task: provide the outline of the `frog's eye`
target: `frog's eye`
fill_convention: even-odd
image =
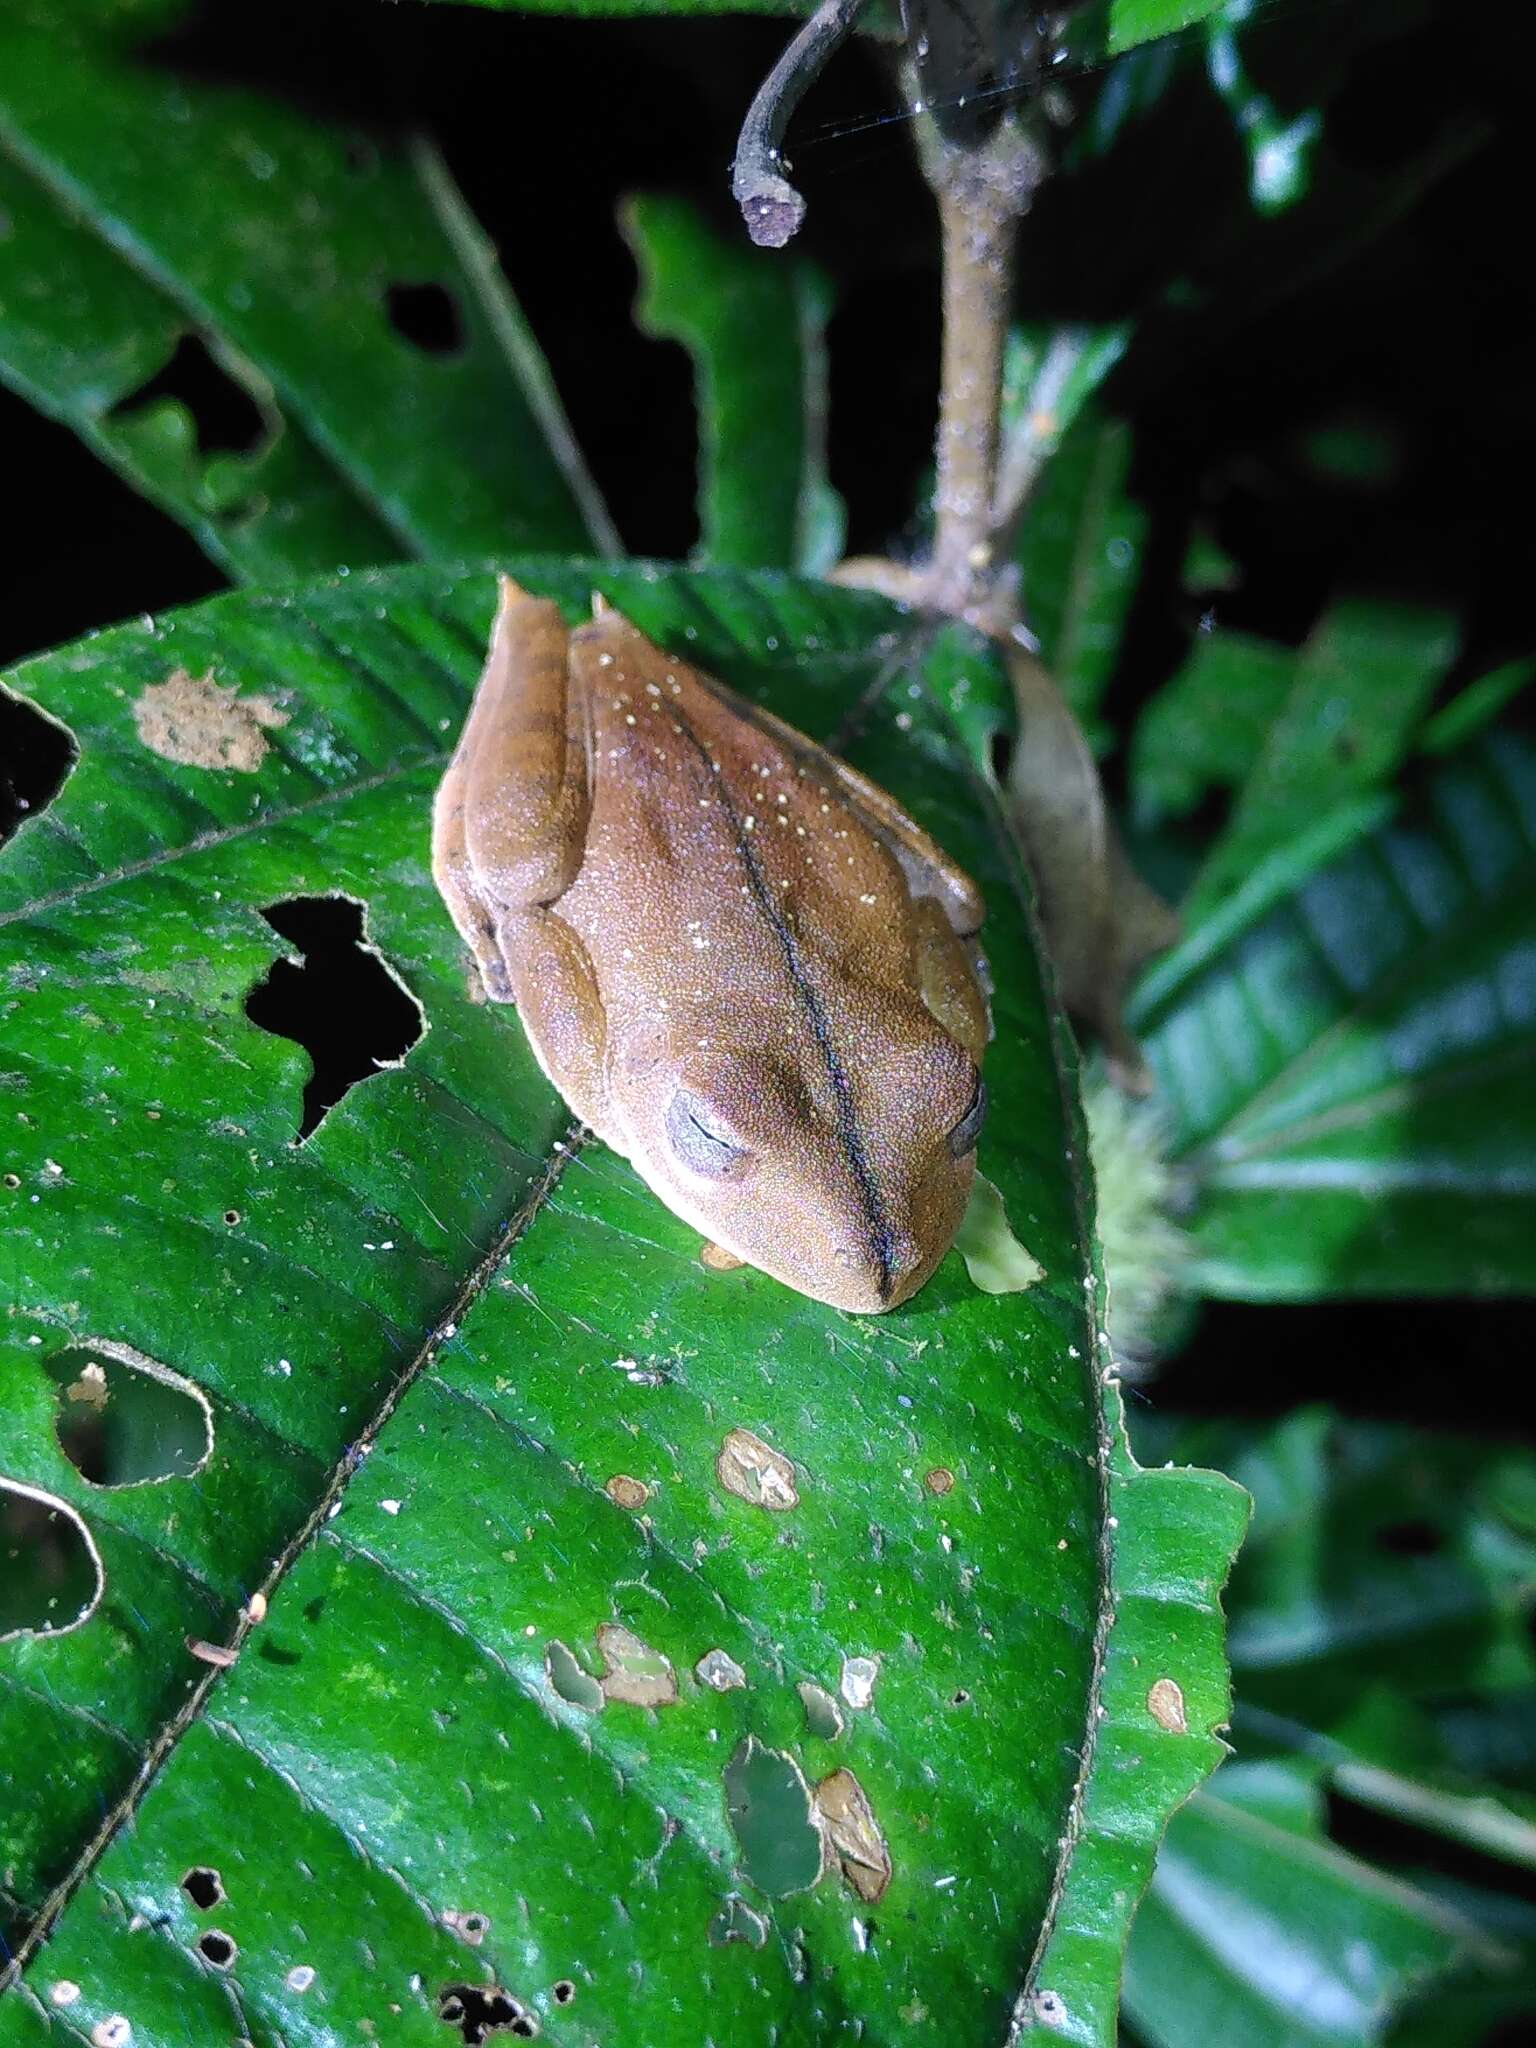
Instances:
[[[666,1129],[669,1140],[682,1163],[695,1173],[710,1177],[723,1177],[745,1154],[745,1148],[705,1102],[685,1089],[678,1088],[666,1111]]]
[[[949,1134],[948,1145],[951,1155],[958,1160],[976,1148],[987,1110],[987,1091],[979,1075],[970,1103],[962,1117]]]

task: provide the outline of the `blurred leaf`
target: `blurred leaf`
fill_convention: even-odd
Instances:
[[[1525,1935],[1502,1921],[1494,1894],[1459,1894],[1426,1872],[1387,1872],[1327,1842],[1325,1794],[1514,1866],[1529,1866],[1536,1843],[1536,1804],[1518,1789],[1458,1772],[1446,1728],[1452,1715],[1485,1714],[1503,1700],[1528,1711],[1533,1663],[1527,1620],[1536,1586],[1536,1544],[1510,1512],[1536,1487],[1536,1459],[1529,1451],[1402,1427],[1352,1423],[1313,1408],[1256,1433],[1251,1424],[1139,1417],[1134,1441],[1142,1457],[1219,1458],[1253,1493],[1254,1524],[1228,1591],[1239,1755],[1172,1823],[1152,1891],[1136,1924],[1127,1971],[1127,2007],[1142,2038],[1162,2048],[1201,2048],[1210,2040],[1373,2042],[1426,1979],[1460,1965],[1474,2001],[1486,1982],[1495,2004],[1522,1996],[1521,1981],[1502,1982]]]
[[[1506,664],[1467,685],[1426,724],[1419,736],[1419,749],[1428,755],[1452,754],[1498,719],[1536,679],[1536,660],[1527,659]]]
[[[1188,27],[1231,5],[1233,0],[1108,0],[1109,48],[1117,52]]]
[[[0,180],[18,231],[0,241],[0,376],[85,439],[239,574],[296,573],[377,556],[608,544],[612,537],[533,344],[442,166],[425,150],[407,158],[264,97],[179,76],[163,57],[134,54],[117,13],[81,0],[55,0],[42,18],[29,0],[0,0]],[[202,445],[230,411],[249,422],[224,454]],[[176,374],[189,351],[204,417],[193,417]],[[148,396],[168,370],[168,395]]]
[[[1070,1046],[1038,971],[1019,862],[981,775],[981,714],[1000,716],[1008,687],[987,644],[853,593],[786,579],[532,560],[515,573],[581,616],[594,584],[646,630],[845,752],[917,812],[986,890],[998,1025],[981,1162],[1046,1273],[1028,1292],[978,1293],[955,1253],[917,1298],[886,1318],[840,1316],[750,1271],[707,1271],[696,1236],[569,1120],[510,1015],[476,1002],[426,864],[427,808],[480,662],[492,576],[410,568],[214,602],[28,663],[0,715],[51,768],[0,856],[0,982],[8,1104],[0,1206],[2,1506],[42,1492],[98,1544],[106,1591],[78,1628],[0,1644],[0,1871],[23,1920],[64,1880],[63,1914],[0,2015],[0,2043],[34,2041],[71,1983],[68,2027],[85,2035],[131,2013],[133,2048],[192,2048],[241,2034],[441,2044],[457,2003],[517,1998],[548,2031],[566,2001],[583,2036],[704,2042],[728,2019],[732,2048],[821,2037],[849,2017],[888,2038],[941,2011],[948,2040],[995,2044],[1063,1900],[1092,1932],[1088,2042],[1113,2040],[1104,1991],[1166,1810],[1207,1768],[1227,1699],[1216,1597],[1244,1504],[1215,1474],[1135,1472],[1106,1386]],[[56,1426],[72,1382],[57,1353],[87,1338],[184,1376],[211,1404],[215,1449],[197,1475],[99,1486],[71,1463]],[[721,1443],[732,1428],[759,1432],[794,1463],[799,1500],[770,1514],[721,1488]],[[809,1783],[838,1779],[842,1869],[805,1857]],[[805,1683],[848,1705],[837,1745],[806,1727]],[[1178,1686],[1180,1728],[1149,1712],[1138,1658]],[[380,1014],[404,1007],[420,1035],[381,1046]],[[888,1850],[893,1872],[880,1910],[858,1886]],[[658,1690],[654,1708],[616,1697],[617,1670]],[[747,1678],[720,1691],[695,1671],[710,1656]],[[31,699],[75,732],[73,767]],[[295,1142],[317,1082],[333,1105]],[[1086,1798],[1083,1873],[1064,1864]],[[180,723],[153,710],[178,676]],[[767,1866],[809,1881],[785,1900]]]
[[[682,342],[694,359],[700,435],[700,561],[721,565],[798,568],[814,574],[830,569],[842,553],[845,524],[843,505],[827,479],[825,327],[831,290],[806,262],[753,246],[743,234],[718,235],[697,210],[682,200],[642,195],[625,208],[624,225],[642,274],[637,316],[647,331]]]
[[[1171,1822],[1153,1885],[1137,1919],[1126,1969],[1125,2008],[1140,2037],[1155,2048],[1202,2048],[1212,2042],[1341,2048],[1378,2042],[1391,2012],[1430,1981],[1474,1959],[1494,1962],[1498,1954],[1474,1927],[1426,1894],[1393,1880],[1321,1839],[1316,1823],[1300,1829],[1296,1807],[1277,1800],[1274,1769],[1231,1764]]]
[[[1168,1117],[1171,1151],[1190,1178],[1197,1287],[1236,1299],[1317,1299],[1343,1295],[1520,1292],[1536,1286],[1536,755],[1524,738],[1494,732],[1439,768],[1413,804],[1378,795],[1332,811],[1271,856],[1144,978],[1131,1011]],[[1383,735],[1371,733],[1361,744],[1378,755]]]
[[[1136,823],[1150,830],[1194,811],[1212,790],[1233,791],[1245,781],[1262,752],[1266,736],[1284,708],[1294,684],[1295,652],[1276,643],[1218,627],[1197,636],[1185,664],[1158,692],[1139,717],[1131,742],[1130,772]]]
[[[1193,924],[1227,899],[1234,888],[1322,811],[1389,783],[1410,750],[1413,738],[1456,651],[1456,630],[1448,617],[1407,607],[1355,600],[1338,603],[1321,621],[1292,665],[1286,696],[1263,726],[1263,740],[1240,789],[1229,823],[1206,858],[1183,910]],[[1252,688],[1261,700],[1276,687],[1273,661],[1257,642],[1228,643],[1222,669],[1197,671],[1183,694],[1234,685],[1235,657],[1247,656],[1256,674]],[[1225,702],[1209,699],[1202,708],[1212,724],[1225,719]]]
[[[1025,616],[1038,639],[1040,655],[1096,748],[1107,736],[1094,715],[1118,656],[1123,630],[1139,577],[1146,522],[1144,512],[1125,492],[1131,458],[1131,432],[1124,422],[1103,418],[1091,409],[1081,412],[1049,461],[1028,504],[1018,542]]]

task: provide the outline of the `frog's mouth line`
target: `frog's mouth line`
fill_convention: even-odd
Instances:
[[[751,839],[724,780],[699,736],[676,707],[672,707],[673,722],[693,749],[726,820],[754,904],[778,943],[796,999],[821,1057],[833,1092],[837,1138],[856,1190],[869,1250],[877,1273],[877,1291],[883,1308],[891,1305],[895,1278],[895,1241],[886,1206],[870,1163],[849,1083],[835,1045],[826,1010],[809,977],[796,940],[768,886]]]

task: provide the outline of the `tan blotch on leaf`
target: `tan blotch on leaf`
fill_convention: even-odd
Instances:
[[[1184,1698],[1180,1686],[1173,1678],[1163,1677],[1156,1680],[1149,1689],[1146,1702],[1148,1711],[1159,1726],[1167,1732],[1188,1733],[1188,1728]]]
[[[654,1708],[675,1703],[678,1697],[677,1679],[670,1661],[620,1624],[602,1624],[597,1631],[597,1646],[605,1667],[600,1687],[607,1700]]]
[[[727,1491],[752,1504],[774,1511],[786,1511],[797,1506],[799,1498],[792,1462],[746,1429],[734,1428],[726,1435],[717,1458],[717,1476]]]
[[[882,1897],[890,1881],[892,1867],[889,1853],[867,1798],[854,1773],[842,1767],[818,1782],[814,1793],[816,1807],[845,1880],[861,1899],[870,1904]]]
[[[182,765],[256,773],[270,748],[265,731],[286,725],[289,716],[271,698],[260,694],[240,696],[236,687],[222,687],[210,673],[197,678],[179,668],[161,683],[147,686],[132,707],[139,738],[155,754]]]
[[[721,1273],[731,1272],[740,1268],[746,1263],[739,1256],[722,1247],[707,1241],[701,1248],[698,1261],[709,1271]]]
[[[621,1508],[633,1511],[643,1507],[649,1498],[650,1490],[645,1483],[626,1474],[615,1474],[608,1479],[604,1489],[609,1498]]]

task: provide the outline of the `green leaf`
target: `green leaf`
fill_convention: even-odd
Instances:
[[[704,2041],[729,2009],[732,2044],[818,2038],[853,2021],[890,2038],[941,2012],[949,2039],[994,2043],[1064,1903],[1089,1915],[1095,1967],[1111,1967],[1167,1805],[1206,1767],[1226,1701],[1215,1600],[1241,1504],[1213,1475],[1135,1475],[1107,1406],[1069,1042],[1041,987],[1018,861],[984,777],[985,733],[1009,700],[995,655],[970,633],[914,623],[874,598],[785,579],[528,561],[515,573],[582,615],[594,584],[647,631],[838,746],[909,805],[984,887],[997,996],[982,1163],[1045,1276],[1026,1292],[981,1293],[955,1253],[917,1298],[887,1318],[842,1317],[748,1271],[707,1271],[696,1237],[569,1121],[508,1014],[477,1003],[426,866],[427,807],[480,662],[492,577],[406,569],[270,596],[233,596],[27,664],[0,710],[31,768],[21,825],[0,856],[0,1287],[11,1307],[0,1356],[6,1524],[54,1499],[53,1551],[95,1541],[106,1589],[80,1626],[0,1644],[0,1865],[23,1923],[61,1880],[61,1918],[0,2015],[0,2043],[35,2040],[54,2009],[84,2032],[130,2013],[135,2048],[223,2039],[233,1997],[251,2039],[311,2032],[441,2044],[443,2011],[500,1987],[548,2026],[566,2000],[584,2033]],[[196,1475],[107,1487],[74,1468],[56,1432],[79,1350],[180,1376],[210,1403],[214,1451]],[[788,1468],[777,1509],[741,1496],[741,1431]],[[1179,1684],[1188,1733],[1155,1721],[1122,1644]],[[817,1789],[836,1866],[807,1883],[805,1788]],[[1088,1774],[1097,1747],[1122,1772],[1107,1833]],[[419,1004],[421,1035],[385,1054],[377,1021]],[[304,975],[331,1034],[302,1051]],[[842,1736],[808,1713],[805,1684],[841,1702]],[[80,753],[69,765],[28,698],[71,727]],[[1087,1811],[1082,1884],[1063,1868],[1079,1809]],[[342,1054],[355,1085],[312,1120]],[[1102,1992],[1090,2041],[1113,2039]]]
[[[1188,27],[1218,12],[1232,0],[1108,0],[1108,44],[1111,52],[1119,52]]]
[[[1521,1868],[1536,1854],[1536,1803],[1517,1786],[1466,1769],[1466,1724],[1484,1726],[1503,1706],[1527,1725],[1534,1671],[1527,1617],[1536,1570],[1530,1503],[1536,1496],[1536,1461],[1527,1450],[1394,1426],[1354,1423],[1312,1408],[1261,1432],[1233,1422],[1179,1424],[1148,1416],[1135,1432],[1143,1456],[1219,1458],[1252,1490],[1255,1523],[1228,1589],[1239,1758],[1175,1820],[1131,1945],[1126,1997],[1139,2034],[1163,2048],[1194,2048],[1214,2038],[1377,2041],[1387,2020],[1425,1980],[1457,1964],[1502,1976],[1508,1959],[1497,1897],[1438,1897],[1428,1874],[1382,1869],[1345,1854],[1326,1839],[1324,1796],[1388,1817],[1398,1841],[1413,1827]]]
[[[1536,1577],[1536,1533],[1522,1518],[1536,1483],[1536,1460],[1529,1451],[1449,1434],[1354,1422],[1312,1407],[1257,1435],[1230,1422],[1138,1432],[1143,1453],[1221,1459],[1254,1497],[1254,1525],[1229,1589],[1230,1651],[1242,1711],[1262,1709],[1271,1717],[1288,1717],[1361,1746],[1378,1761],[1407,1762],[1407,1751],[1365,1739],[1362,1708],[1378,1687],[1427,1709],[1489,1690],[1521,1690],[1536,1680],[1536,1664],[1525,1625]]]
[[[1277,851],[1145,978],[1132,1009],[1168,1119],[1170,1151],[1190,1180],[1196,1283],[1204,1292],[1244,1299],[1306,1299],[1353,1295],[1528,1291],[1536,1282],[1536,1183],[1529,1170],[1536,1130],[1536,756],[1522,737],[1494,732],[1439,769],[1414,803],[1374,796],[1332,812]],[[1382,736],[1365,733],[1361,744],[1375,752]]]
[[[825,324],[830,310],[830,288],[811,265],[755,246],[741,233],[722,237],[689,203],[659,196],[641,196],[625,208],[624,225],[642,274],[637,317],[648,331],[683,343],[694,359],[700,431],[700,561],[721,565],[798,568],[812,574],[828,570],[842,554],[845,520],[841,502],[827,480]]]
[[[1024,613],[1039,642],[1041,658],[1094,743],[1102,745],[1106,736],[1093,717],[1113,670],[1140,571],[1146,524],[1144,512],[1126,492],[1132,452],[1129,426],[1088,410],[1081,413],[1048,462],[1027,507],[1016,553],[1022,569]]]
[[[0,0],[0,200],[16,231],[0,240],[0,378],[76,431],[241,576],[295,573],[397,555],[611,544],[612,536],[530,336],[441,163],[422,147],[407,155],[258,95],[177,76],[158,56],[152,65],[101,32],[97,7],[61,0],[42,25],[24,0]],[[205,349],[253,420],[254,447],[222,453],[199,449],[197,422],[176,396],[137,400],[179,349]],[[395,327],[415,302],[435,314],[444,332],[427,347]]]
[[[1242,786],[1260,757],[1268,732],[1282,713],[1294,684],[1295,651],[1256,636],[1219,628],[1198,635],[1183,667],[1161,688],[1138,720],[1132,737],[1130,769],[1137,825],[1151,830],[1193,812],[1213,789],[1228,793]]]
[[[1448,617],[1404,606],[1355,600],[1339,603],[1324,617],[1295,661],[1286,697],[1265,725],[1263,743],[1243,783],[1229,824],[1209,854],[1184,908],[1193,922],[1208,913],[1262,862],[1326,809],[1391,782],[1456,652],[1456,631]],[[1196,685],[1250,686],[1233,664],[1213,676],[1209,668],[1195,678]],[[1261,697],[1274,688],[1274,671],[1259,656],[1253,686]],[[1226,706],[1213,700],[1204,709],[1212,723],[1225,717]],[[1251,731],[1253,722],[1246,711],[1238,715]]]
[[[1492,1962],[1498,1955],[1471,1924],[1423,1893],[1334,1848],[1278,1804],[1273,1770],[1227,1765],[1211,1791],[1198,1795],[1171,1823],[1154,1885],[1138,1917],[1127,1966],[1125,2007],[1140,2037],[1155,2048],[1192,2048],[1215,2040],[1363,2048],[1380,2041],[1384,2019],[1424,1985],[1474,1958]]]

